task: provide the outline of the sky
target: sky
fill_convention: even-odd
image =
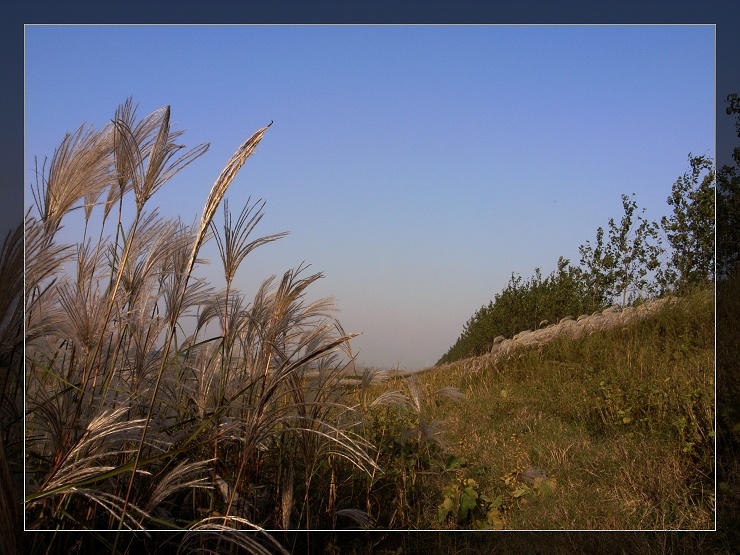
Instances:
[[[513,272],[527,279],[539,267],[545,276],[554,270],[560,256],[579,262],[578,246],[595,239],[596,228],[621,217],[621,194],[632,194],[651,220],[670,212],[666,200],[676,179],[689,169],[688,154],[715,156],[715,28],[709,26],[31,26],[25,32],[25,206],[32,205],[28,187],[34,180],[34,159],[50,158],[64,136],[86,122],[100,128],[111,120],[118,105],[131,96],[141,117],[169,104],[174,128],[186,131],[180,141],[190,147],[207,142],[211,148],[153,197],[162,214],[193,222],[200,214],[210,187],[232,154],[255,130],[275,121],[226,194],[233,211],[249,198],[266,200],[265,215],[255,232],[265,235],[288,230],[288,236],[249,254],[234,283],[250,296],[264,279],[305,263],[325,276],[308,290],[309,300],[330,296],[337,300],[337,317],[347,332],[361,332],[351,343],[360,363],[378,368],[418,369],[434,364],[458,338],[467,319],[505,287]],[[212,263],[204,273],[217,286],[221,278],[214,244],[204,251]],[[70,219],[63,231],[76,238],[80,228]]]

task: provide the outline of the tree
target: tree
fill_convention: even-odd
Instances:
[[[540,268],[535,268],[535,275],[525,282],[521,276],[513,273],[506,287],[487,305],[478,310],[465,325],[462,333],[457,341],[437,363],[441,364],[490,352],[495,337],[500,336],[511,337],[520,331],[541,327],[543,321],[555,323],[567,315],[578,315],[588,310],[587,295],[587,286],[583,279],[583,272],[578,268],[571,266],[568,259],[560,257],[557,263],[557,269],[544,279]]]
[[[664,216],[661,220],[661,225],[672,248],[672,254],[669,267],[663,273],[662,281],[673,285],[680,293],[694,286],[703,284],[713,279],[715,257],[714,253],[715,217],[714,193],[715,189],[715,173],[712,160],[704,156],[693,156],[689,154],[691,169],[674,183],[671,194],[666,201],[673,207],[673,213],[670,217]]]
[[[735,147],[733,154],[734,166],[725,165],[717,171],[717,255],[719,260],[718,273],[720,278],[727,278],[737,268],[740,261],[740,147]],[[733,94],[728,95],[726,113],[730,115],[737,115],[736,126],[737,135],[740,139],[740,96]]]
[[[608,266],[611,263],[606,260],[603,238],[604,232],[603,227],[598,227],[596,235],[596,241],[593,247],[589,240],[583,245],[578,248],[581,255],[581,264],[583,271],[584,279],[587,285],[592,311],[606,303],[608,292],[612,289],[613,283],[613,278]]]
[[[600,226],[597,230],[596,243],[593,247],[588,241],[579,248],[582,257],[581,263],[591,290],[593,305],[597,306],[616,297],[622,296],[622,307],[627,304],[628,297],[633,298],[646,293],[650,294],[655,292],[655,285],[651,276],[660,267],[659,257],[663,250],[658,233],[658,224],[643,218],[645,208],[635,217],[637,206],[633,193],[632,198],[627,195],[622,195],[624,214],[618,226],[612,217],[608,223],[609,242],[604,243],[604,230]]]

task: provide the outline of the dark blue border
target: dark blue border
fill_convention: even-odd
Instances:
[[[717,24],[717,162],[721,165],[737,143],[733,121],[726,116],[724,99],[731,92],[740,93],[740,3],[735,0],[708,4],[671,2],[629,1],[606,3],[594,2],[539,2],[510,0],[506,3],[491,0],[487,2],[397,0],[391,3],[376,1],[245,0],[175,1],[164,2],[133,0],[127,2],[85,1],[37,1],[3,0],[0,10],[0,58],[2,81],[0,89],[0,217],[14,222],[0,221],[4,228],[21,221],[23,213],[22,193],[25,174],[23,167],[23,24],[106,23],[276,24],[354,24],[358,23],[381,24],[587,24],[669,24],[674,23]],[[692,67],[686,67],[684,79],[692,79]],[[53,83],[49,83],[49,94],[53,94]]]

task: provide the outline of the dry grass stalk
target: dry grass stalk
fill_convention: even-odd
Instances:
[[[302,522],[311,527],[318,522],[307,506],[322,497],[304,477],[313,475],[321,457],[329,455],[351,467],[377,472],[377,464],[367,454],[373,447],[357,433],[357,419],[345,398],[340,352],[352,359],[348,335],[335,320],[332,300],[306,301],[306,291],[322,274],[306,275],[304,266],[265,280],[251,303],[232,285],[238,266],[253,249],[282,237],[284,232],[251,239],[265,203],[247,204],[234,222],[226,202],[224,236],[219,236],[211,220],[228,187],[269,126],[259,129],[234,155],[211,189],[198,227],[164,219],[148,207],[153,193],[206,149],[200,146],[180,157],[166,107],[139,121],[129,100],[118,109],[113,125],[102,134],[67,138],[54,163],[49,187],[37,196],[42,219],[26,218],[27,279],[27,446],[29,486],[25,516],[30,527],[59,529],[185,527],[193,530],[255,528],[261,523],[289,524],[290,507],[308,516]],[[221,253],[227,290],[217,292],[192,274],[202,246],[213,231]],[[56,243],[58,224],[84,196],[85,237],[73,247]],[[272,449],[283,444],[281,453],[298,465],[268,500],[252,484],[268,481],[282,460]],[[102,210],[102,226],[96,242],[86,229],[97,206]],[[83,163],[96,181],[86,188],[67,176],[83,175]],[[103,232],[115,204],[119,211],[113,238]],[[181,549],[196,551],[209,547],[190,536]],[[197,311],[195,330],[184,333],[185,317]],[[222,333],[212,336],[207,325],[216,319]],[[100,206],[96,199],[107,187],[108,196]],[[86,148],[95,149],[97,158],[78,152]],[[262,545],[238,538],[241,547]],[[121,546],[116,535],[110,550]],[[285,503],[281,516],[275,506]]]
[[[76,132],[66,135],[61,144],[55,151],[51,161],[47,177],[45,179],[45,163],[37,174],[36,187],[32,189],[33,198],[44,222],[46,233],[51,236],[58,230],[63,216],[73,209],[80,200],[87,198],[96,198],[111,182],[110,166],[112,162],[111,149],[112,135],[109,126],[97,132],[83,125]]]
[[[20,525],[21,520],[20,483],[22,476],[22,455],[21,451],[22,437],[23,399],[22,395],[23,383],[22,370],[23,348],[22,342],[23,334],[23,224],[8,232],[0,250],[0,553],[16,553],[21,547]]]
[[[232,157],[216,180],[207,198],[192,250],[186,273],[190,274],[195,263],[199,251],[214,215],[230,184],[247,159],[254,151],[261,140],[267,128],[271,127],[271,123],[257,131],[246,141],[242,145]]]

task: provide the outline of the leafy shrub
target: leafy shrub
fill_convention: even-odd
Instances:
[[[510,337],[524,329],[536,329],[545,323],[554,323],[568,315],[577,315],[603,307],[599,304],[589,304],[588,288],[582,270],[569,265],[569,260],[560,257],[557,270],[544,279],[539,269],[535,269],[535,275],[526,282],[519,276],[512,275],[505,289],[500,293],[487,305],[478,310],[466,324],[460,338],[436,364],[443,364],[473,356],[478,356],[489,351],[495,338],[500,335]]]
[[[455,403],[463,397],[457,388],[444,387],[427,395],[414,375],[381,386],[385,391],[369,402],[366,394],[360,391],[361,403],[365,405],[363,416],[365,437],[377,447],[377,464],[383,471],[366,476],[367,512],[372,515],[379,526],[390,528],[428,528],[430,520],[429,516],[434,510],[434,500],[437,493],[437,480],[443,472],[447,446],[443,437],[444,431],[443,421],[428,418],[429,412],[440,405],[445,397]]]
[[[491,499],[479,490],[479,486],[474,478],[465,478],[450,483],[443,491],[443,501],[438,508],[438,520],[441,525],[450,519],[457,528],[494,529],[502,529],[505,523],[502,511],[503,496],[499,495],[496,499]]]

